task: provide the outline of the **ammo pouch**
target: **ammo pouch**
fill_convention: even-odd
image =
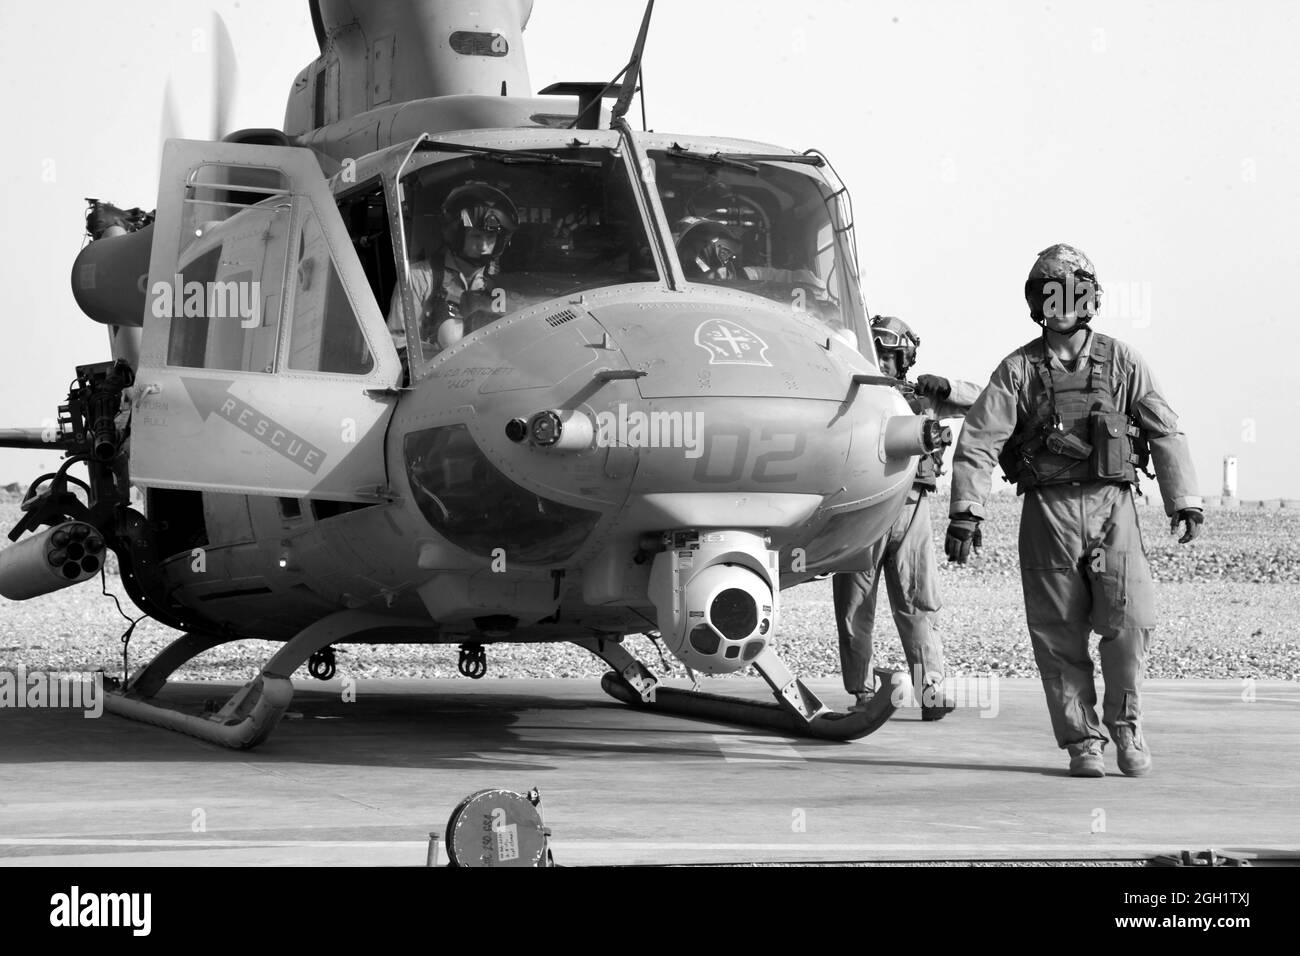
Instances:
[[[1091,464],[1094,477],[1099,479],[1132,480],[1133,451],[1128,416],[1122,413],[1093,412],[1090,417],[1090,432],[1092,439],[1092,453]]]
[[[1044,446],[1053,454],[1081,461],[1088,461],[1094,452],[1094,448],[1086,442],[1072,434],[1059,432],[1049,427],[1044,430]]]

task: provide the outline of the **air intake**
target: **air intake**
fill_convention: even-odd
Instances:
[[[547,324],[552,327],[557,327],[577,318],[578,314],[569,308],[562,311],[551,315],[546,318]]]

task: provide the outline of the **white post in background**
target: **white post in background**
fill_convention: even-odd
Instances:
[[[1237,499],[1238,459],[1234,456],[1225,456],[1223,460],[1223,480],[1222,493],[1224,498]]]

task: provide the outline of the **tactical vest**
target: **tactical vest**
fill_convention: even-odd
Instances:
[[[942,474],[943,462],[943,448],[929,454],[922,454],[919,458],[913,481],[913,487],[920,490],[934,491],[937,487],[937,478]],[[920,415],[927,411],[925,403],[913,393],[905,395],[913,414]]]
[[[1146,466],[1148,453],[1144,439],[1113,393],[1114,339],[1094,331],[1086,369],[1060,373],[1050,368],[1044,341],[1040,340],[1022,349],[1029,362],[1031,376],[1038,381],[1035,407],[1028,418],[1019,424],[998,458],[1007,481],[1016,482],[1018,494],[1031,487],[1083,481],[1107,481],[1137,484],[1137,468]]]

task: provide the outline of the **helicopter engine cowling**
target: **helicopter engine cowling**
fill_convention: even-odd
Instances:
[[[285,132],[293,138],[329,123],[345,121],[371,110],[428,98],[469,94],[497,98],[531,92],[522,34],[531,14],[532,0],[439,0],[435,2],[363,3],[352,0],[314,0],[311,5],[322,56],[300,72],[291,90],[285,116]]]

